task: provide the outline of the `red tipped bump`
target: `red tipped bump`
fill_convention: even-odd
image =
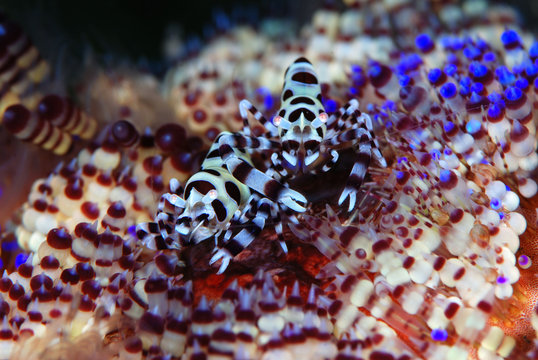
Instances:
[[[49,231],[47,235],[47,243],[50,247],[54,249],[61,250],[69,249],[72,244],[72,238],[70,234],[66,230],[62,228],[56,228]]]
[[[163,276],[152,276],[146,280],[144,287],[144,289],[147,294],[162,293],[166,293],[168,290],[168,283],[167,279]]]
[[[78,178],[77,180],[67,185],[64,191],[64,193],[68,198],[73,200],[77,200],[81,199],[83,195],[83,191],[81,182]]]
[[[99,215],[99,209],[98,205],[92,202],[88,201],[85,201],[81,206],[81,211],[83,215],[87,218],[91,220],[95,220],[98,219]]]
[[[139,321],[140,330],[148,332],[153,334],[162,335],[164,332],[165,324],[165,320],[160,316],[151,312],[145,312]]]
[[[30,285],[31,289],[35,291],[43,286],[44,286],[44,288],[48,290],[52,289],[53,285],[53,280],[48,276],[44,274],[39,274],[37,275],[32,277],[30,281]]]
[[[156,131],[155,138],[155,145],[165,153],[174,153],[184,148],[185,148],[186,135],[186,131],[181,125],[173,123],[169,123],[162,126]]]
[[[193,117],[194,121],[201,124],[207,121],[207,115],[205,111],[198,109],[200,110],[196,110],[193,114]]]
[[[460,222],[463,218],[464,214],[464,212],[462,209],[456,208],[458,209],[454,209],[450,214],[450,221],[455,224],[456,223]]]
[[[88,177],[92,177],[96,175],[97,173],[97,168],[92,164],[88,164],[90,163],[86,164],[85,164],[82,169],[82,174]]]
[[[124,347],[127,352],[133,354],[138,354],[142,352],[142,342],[139,337],[135,336],[134,336],[127,338],[124,343]]]
[[[121,201],[116,201],[118,202],[113,202],[109,207],[107,211],[107,213],[110,217],[118,219],[124,218],[126,215],[126,211]]]
[[[83,312],[90,312],[94,310],[96,306],[96,305],[87,295],[83,295],[80,300],[79,306],[79,310]]]
[[[515,121],[511,131],[510,134],[510,139],[514,142],[520,142],[526,139],[529,135],[529,131],[527,127],[522,125],[517,121]]]
[[[63,99],[59,96],[54,94],[51,94],[44,97],[38,105],[37,112],[40,117],[46,120],[50,121],[54,120],[60,116],[64,112],[65,108],[65,103]]]
[[[181,172],[188,173],[192,171],[194,166],[194,159],[192,154],[187,152],[180,152],[171,156],[171,161],[174,168]]]
[[[139,140],[140,136],[138,132],[134,126],[128,121],[124,120],[120,120],[115,123],[112,127],[111,132],[113,138],[120,146],[125,147],[129,147],[135,144]]]
[[[177,258],[173,256],[166,255],[161,253],[155,257],[155,263],[158,269],[164,274],[171,277],[177,275],[176,272]]]
[[[16,104],[8,107],[4,112],[3,119],[3,124],[6,129],[12,134],[16,134],[24,130],[31,118],[31,114],[29,110],[24,106],[20,104]]]
[[[69,284],[74,285],[78,283],[79,281],[79,276],[75,268],[73,267],[74,268],[64,269],[62,272],[60,276],[61,281],[65,284]]]
[[[31,278],[33,271],[33,267],[29,261],[27,261],[27,262],[20,265],[19,266],[17,269],[18,274],[23,277],[28,279]]]
[[[161,156],[152,156],[145,159],[144,158],[143,165],[144,169],[148,174],[153,175],[158,175],[162,173],[162,165],[163,165]]]
[[[105,186],[109,186],[111,185],[113,181],[112,177],[109,174],[103,173],[98,176],[97,181],[100,185]]]
[[[87,295],[93,300],[97,299],[101,292],[102,288],[98,281],[96,280],[87,280],[82,283],[81,288],[81,292],[86,295]]]
[[[4,293],[8,292],[9,291],[13,284],[13,283],[9,277],[5,276],[3,276],[0,280],[0,291]]]
[[[157,192],[159,193],[164,191],[164,185],[163,181],[162,176],[158,175],[159,176],[148,176],[145,181],[146,186],[152,190],[152,191]]]
[[[84,263],[77,263],[76,266],[76,271],[78,274],[81,281],[89,280],[94,279],[96,275],[94,270],[90,264]]]

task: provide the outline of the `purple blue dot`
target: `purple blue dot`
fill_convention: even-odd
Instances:
[[[517,80],[515,84],[516,87],[524,91],[528,90],[529,84],[528,80],[524,78],[521,78]]]
[[[475,92],[472,92],[470,99],[469,99],[472,104],[476,104],[481,102],[482,101],[482,97]]]
[[[450,179],[452,174],[450,170],[441,170],[440,175],[440,181],[443,182],[448,182]]]
[[[454,123],[450,121],[446,121],[448,122],[445,122],[444,127],[444,131],[447,132],[447,133],[452,131],[455,127]]]
[[[449,156],[451,156],[453,154],[451,150],[448,148],[447,148],[443,151],[444,155]]]
[[[448,334],[446,330],[441,328],[436,328],[438,329],[432,329],[431,334],[431,336],[432,340],[437,341],[446,341],[448,337]]]
[[[24,264],[27,260],[29,256],[28,254],[20,253],[15,257],[15,268],[17,268],[22,264]]]
[[[134,238],[138,237],[136,235],[136,225],[131,225],[133,226],[128,227],[127,231],[129,235],[130,235]]]
[[[481,77],[485,76],[488,72],[488,68],[484,65],[480,63],[476,62],[472,62],[469,67],[469,71],[476,77]]]
[[[484,90],[484,85],[482,83],[478,82],[472,84],[470,90],[475,93],[480,94],[482,94]]]
[[[499,66],[495,71],[495,73],[499,81],[503,86],[507,86],[512,84],[515,80],[516,79],[513,73],[510,72],[506,66]]]
[[[11,252],[16,250],[19,249],[18,242],[16,241],[5,241],[7,242],[2,242],[2,250],[6,252]]]
[[[488,99],[489,99],[491,103],[496,103],[502,100],[503,99],[501,95],[499,93],[493,92],[488,95]]]
[[[515,43],[520,43],[520,39],[518,34],[515,30],[509,29],[507,29],[502,33],[501,38],[502,43],[506,46],[507,45],[511,45]]]
[[[363,71],[362,67],[358,65],[351,65],[351,69],[353,73],[362,73]]]
[[[501,208],[502,204],[500,200],[496,198],[493,198],[490,203],[491,208],[494,210],[499,210],[497,209]]]
[[[484,40],[482,39],[478,39],[476,42],[476,46],[480,49],[482,50],[487,49],[489,48],[489,44]]]
[[[453,64],[448,64],[450,65],[445,66],[444,71],[448,76],[453,76],[457,71],[457,66]]]
[[[461,86],[470,87],[472,84],[473,83],[470,77],[466,76],[464,76],[460,79],[459,83]]]
[[[487,62],[495,62],[496,60],[496,55],[492,52],[488,52],[483,55],[483,60]]]
[[[435,69],[431,69],[428,73],[428,79],[431,83],[435,83],[441,78],[442,74],[443,74],[441,70],[437,68],[433,68]]]
[[[488,110],[488,116],[492,118],[498,118],[501,114],[501,110],[497,104],[494,104],[490,106]]]
[[[463,51],[464,56],[471,60],[479,58],[481,55],[481,50],[473,46],[467,46]]]
[[[532,266],[532,261],[528,256],[523,254],[518,257],[518,264],[521,268],[526,269],[530,268],[531,264]]]
[[[440,92],[441,96],[445,98],[453,98],[457,93],[457,89],[454,83],[450,82],[448,82],[441,87]]]
[[[469,95],[471,92],[471,88],[468,86],[462,86],[459,91],[460,95],[465,96],[465,97]]]
[[[358,92],[356,88],[352,87],[349,88],[349,93],[353,95],[356,95]]]
[[[383,109],[387,109],[390,110],[395,111],[397,107],[395,102],[391,100],[386,100],[384,104],[382,106]]]
[[[410,81],[411,83],[411,78],[409,76],[405,75],[404,75],[400,77],[399,82],[400,86],[404,87],[409,85]]]
[[[531,46],[529,50],[529,56],[532,58],[538,57],[538,41],[535,41]]]
[[[326,111],[331,113],[336,111],[337,109],[337,104],[335,100],[331,99],[327,99],[324,104]]]
[[[474,134],[478,132],[480,130],[482,125],[481,121],[477,120],[473,118],[474,119],[469,120],[466,125],[466,131],[470,134]]]
[[[538,74],[538,66],[535,64],[531,64],[525,67],[525,72],[528,77],[532,77]]]
[[[522,93],[521,89],[520,89],[516,87],[509,87],[505,92],[505,96],[508,100],[512,101],[516,101],[518,100],[522,97],[523,93]]]
[[[507,278],[503,276],[499,276],[498,278],[497,276],[497,283],[499,284],[503,284],[507,282]]]
[[[357,87],[361,87],[366,84],[366,76],[362,73],[354,73],[352,76],[353,85]]]
[[[441,156],[441,152],[439,150],[435,149],[430,152],[430,153],[433,159],[435,160],[439,160]]]
[[[380,75],[382,70],[380,65],[372,65],[369,70],[369,75],[374,78],[379,76]]]
[[[499,212],[498,214],[501,220],[504,219],[505,215],[503,212]]]
[[[423,52],[425,52],[429,51],[433,48],[434,44],[429,35],[427,34],[421,34],[416,37],[415,42],[416,47]]]

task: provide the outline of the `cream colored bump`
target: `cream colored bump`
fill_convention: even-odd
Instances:
[[[450,287],[455,286],[456,282],[454,279],[454,274],[462,267],[465,265],[460,260],[455,258],[450,258],[452,259],[447,260],[445,264],[439,273],[442,282],[446,285]]]
[[[424,295],[415,291],[409,291],[406,295],[404,300],[402,304],[402,308],[409,314],[413,315],[417,313],[421,306],[424,302]]]
[[[424,284],[430,277],[433,271],[433,266],[429,262],[422,259],[416,259],[413,265],[409,270],[409,274],[412,281],[419,284]]]
[[[523,234],[526,229],[527,225],[525,217],[519,213],[515,212],[511,212],[505,217],[508,221],[509,226],[514,230],[517,235],[519,235]]]
[[[111,153],[107,152],[101,148],[99,148],[93,153],[94,165],[101,170],[112,170],[116,168],[120,163],[121,157],[119,152]]]
[[[449,360],[464,360],[468,359],[468,352],[466,349],[456,346],[454,346],[448,350],[446,359]]]
[[[495,354],[496,353],[482,347],[479,347],[477,353],[478,360],[502,360],[502,358]]]
[[[365,306],[372,293],[374,289],[373,283],[370,280],[362,279],[355,286],[350,296],[350,300],[352,304],[358,307]]]
[[[502,357],[508,357],[514,348],[516,344],[516,342],[514,338],[510,336],[505,336],[504,339],[501,344],[496,353]]]
[[[283,317],[277,314],[270,314],[261,316],[258,320],[257,324],[260,330],[268,333],[279,332],[283,329],[285,325],[285,321]]]
[[[466,333],[470,330],[480,331],[485,327],[486,323],[486,315],[481,311],[477,309],[467,308],[463,308],[458,311],[452,321],[455,327],[456,331],[460,336]]]
[[[371,312],[372,315],[377,318],[382,318],[387,312],[389,308],[393,305],[392,301],[389,296],[384,296],[386,297],[379,298],[375,305],[372,307]]]
[[[439,246],[441,243],[441,238],[438,229],[423,227],[423,232],[421,236],[419,241],[425,245],[429,250],[431,252],[435,251]]]
[[[410,282],[410,276],[408,271],[402,267],[400,267],[390,271],[386,276],[386,280],[390,285],[395,286],[405,284],[409,282]]]
[[[351,305],[347,305],[342,309],[338,315],[338,318],[335,324],[335,336],[339,337],[348,330],[359,314],[359,311],[356,306]]]
[[[481,342],[481,346],[488,350],[493,352],[496,351],[499,346],[500,346],[502,341],[504,337],[504,333],[502,329],[496,326],[492,326],[489,330],[487,334]]]
[[[432,329],[445,328],[448,326],[449,322],[448,318],[444,315],[444,309],[439,306],[434,305],[431,313],[430,316],[427,321],[427,325]]]
[[[505,224],[501,224],[498,228],[500,229],[495,236],[491,237],[491,241],[501,246],[507,246],[511,253],[515,253],[519,248],[520,243],[519,238],[515,231],[509,227]]]
[[[33,251],[37,252],[37,251],[43,242],[45,242],[46,238],[43,234],[41,234],[38,232],[33,232],[29,238],[28,241],[28,246],[31,251]]]

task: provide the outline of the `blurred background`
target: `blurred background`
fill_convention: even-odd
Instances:
[[[344,6],[341,1],[329,0],[288,1],[284,0],[263,1],[249,0],[205,0],[185,1],[163,0],[76,1],[16,0],[3,0],[0,4],[0,9],[11,19],[19,23],[32,38],[36,44],[46,44],[46,49],[41,49],[45,56],[67,55],[72,59],[83,61],[88,48],[92,48],[93,53],[105,61],[111,57],[127,59],[134,62],[144,62],[156,73],[162,72],[162,44],[166,34],[172,30],[179,31],[185,39],[189,39],[189,46],[195,47],[223,27],[227,26],[226,21],[250,23],[256,25],[260,18],[275,17],[291,17],[300,24],[309,19],[314,10],[322,4],[328,4],[336,8]],[[518,8],[526,28],[536,30],[538,26],[538,1],[517,0],[506,2]],[[67,54],[58,54],[59,51]]]

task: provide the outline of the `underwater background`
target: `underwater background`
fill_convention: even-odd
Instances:
[[[9,0],[2,3],[1,63],[0,184],[0,232],[3,275],[0,281],[0,358],[47,359],[81,358],[152,359],[166,358],[191,359],[527,359],[538,355],[537,279],[536,112],[538,105],[538,43],[535,36],[538,8],[533,2],[461,1],[309,1],[305,2],[199,1],[187,5],[177,1],[79,3]],[[194,209],[180,203],[190,197],[183,189],[206,161],[210,147],[220,130],[245,135],[238,103],[247,98],[272,123],[284,99],[282,87],[286,69],[306,55],[320,83],[320,102],[332,122],[333,147],[341,159],[333,170],[279,178],[288,187],[307,197],[306,209],[295,211],[258,191],[281,212],[267,217],[258,234],[232,257],[228,267],[212,256],[227,245],[216,238],[239,226],[231,220],[224,230],[203,222],[186,237],[177,232],[176,221]],[[371,157],[355,192],[358,201],[352,212],[338,199],[359,153]],[[266,158],[285,151],[279,137],[265,136],[273,141],[268,151],[246,147],[257,168],[279,172]],[[338,120],[351,127],[368,129],[368,141],[348,139]],[[218,234],[200,243],[189,235],[201,229]],[[46,139],[52,132],[64,140],[49,144]],[[255,135],[267,130],[251,123]],[[251,212],[262,214],[260,199]]]

